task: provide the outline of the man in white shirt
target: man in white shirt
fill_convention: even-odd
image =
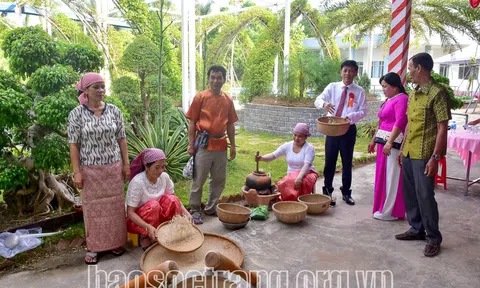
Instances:
[[[326,110],[329,116],[335,116],[344,118],[350,121],[350,128],[346,134],[341,136],[327,136],[326,139],[323,194],[332,196],[333,190],[333,181],[339,151],[342,161],[342,187],[340,187],[343,196],[342,198],[348,205],[354,205],[355,203],[351,196],[352,168],[353,154],[357,131],[356,124],[367,115],[367,106],[365,93],[364,89],[353,82],[358,73],[358,66],[356,62],[352,60],[346,60],[341,65],[341,72],[342,82],[330,83],[317,98],[314,104],[318,109],[322,108]],[[332,197],[332,206],[336,205]]]

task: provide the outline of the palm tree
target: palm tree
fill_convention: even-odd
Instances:
[[[476,9],[471,9],[467,1],[461,0],[413,0],[411,16],[411,30],[417,38],[422,38],[426,40],[433,34],[439,34],[444,48],[453,45],[458,45],[457,36],[459,32],[465,34],[480,43],[480,33],[478,28],[478,24],[480,19],[480,10]],[[345,0],[344,2],[338,3],[326,9],[328,15],[335,16],[330,17],[331,21],[328,25],[333,26],[334,35],[349,29],[357,35],[356,39],[361,39],[376,28],[380,28],[385,36],[384,43],[388,45],[390,36],[391,14],[391,0]]]

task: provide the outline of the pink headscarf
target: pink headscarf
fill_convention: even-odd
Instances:
[[[96,73],[90,72],[84,75],[76,85],[76,89],[79,91],[83,92],[79,95],[78,99],[81,105],[85,105],[88,101],[86,94],[84,92],[87,88],[92,85],[96,83],[103,82],[105,82],[102,76]]]
[[[146,169],[146,165],[150,163],[157,162],[155,161],[166,159],[166,155],[165,154],[161,149],[153,148],[147,148],[141,152],[132,162],[130,166],[130,180],[131,180],[139,173]]]
[[[297,123],[293,131],[295,133],[299,133],[304,135],[308,137],[311,136],[309,129],[309,128],[308,124],[304,123]]]

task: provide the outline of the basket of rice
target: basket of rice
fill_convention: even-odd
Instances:
[[[343,118],[334,116],[324,116],[326,117],[321,117],[317,119],[317,130],[322,133],[328,136],[341,136],[345,134],[348,130],[350,126],[350,122],[347,120]]]
[[[194,251],[201,247],[204,241],[204,236],[198,227],[196,227],[186,216],[175,215],[170,221],[162,223],[156,230],[157,242],[162,246],[168,250],[181,253],[185,253]]]

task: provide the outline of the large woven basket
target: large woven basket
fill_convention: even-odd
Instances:
[[[281,222],[289,224],[297,223],[301,221],[306,217],[308,206],[303,203],[292,201],[281,201],[283,202],[278,202],[273,205],[272,208],[277,219]]]
[[[204,235],[198,227],[192,223],[191,226],[195,232],[192,236],[187,239],[183,239],[174,243],[169,243],[165,242],[165,240],[163,236],[170,232],[167,225],[172,225],[168,221],[163,223],[158,227],[156,231],[157,241],[160,245],[169,250],[174,252],[183,253],[191,252],[196,250],[201,247],[204,241]]]
[[[317,119],[317,130],[322,133],[328,136],[341,136],[345,134],[349,129],[350,125],[349,121],[343,118],[334,116],[324,116],[326,117],[321,117]]]
[[[140,260],[140,269],[144,272],[149,271],[157,266],[167,260],[173,260],[178,263],[179,271],[184,275],[192,271],[202,271],[205,267],[205,257],[209,250],[217,250],[232,260],[236,265],[241,266],[244,260],[244,253],[242,248],[233,240],[224,236],[220,235],[204,232],[205,240],[200,248],[192,252],[186,253],[179,253],[168,250],[156,243],[146,250]]]
[[[217,214],[219,219],[223,222],[234,224],[238,224],[248,222],[250,217],[251,212],[249,208],[236,204],[226,203],[221,203],[217,205]]]
[[[307,205],[308,207],[307,213],[312,214],[321,214],[325,212],[330,207],[331,199],[329,196],[320,194],[306,194],[308,195],[303,195],[299,197],[298,196],[298,201]]]

